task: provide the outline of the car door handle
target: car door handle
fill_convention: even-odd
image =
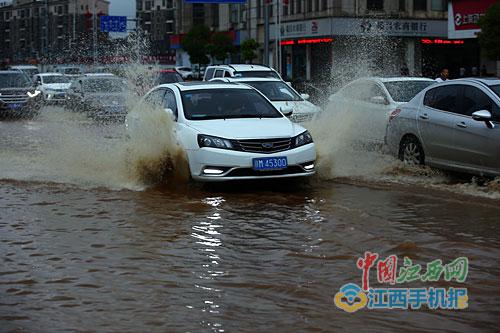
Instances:
[[[455,125],[461,128],[467,128],[467,124],[466,126],[465,122],[462,122],[458,123]]]
[[[420,115],[420,118],[425,120],[429,119],[428,114],[424,113],[425,114]]]

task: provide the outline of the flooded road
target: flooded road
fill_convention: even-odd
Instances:
[[[118,128],[86,126],[70,129],[61,122],[0,122],[0,304],[0,332],[57,332],[61,331],[110,332],[370,332],[378,331],[445,332],[495,332],[500,314],[500,269],[498,265],[500,254],[500,203],[498,199],[462,192],[457,194],[455,183],[447,190],[439,187],[399,182],[407,175],[399,174],[396,181],[388,181],[391,175],[384,175],[379,181],[345,177],[330,180],[318,179],[294,187],[279,183],[242,186],[209,187],[192,184],[162,184],[143,186],[121,174],[120,161],[114,160],[121,134]],[[469,290],[469,308],[465,310],[362,310],[350,315],[334,305],[334,296],[345,283],[361,283],[361,270],[356,267],[356,261],[366,251],[378,252],[383,259],[390,255],[406,256],[423,265],[437,258],[447,262],[461,256],[469,258],[469,276],[464,286]],[[107,146],[96,149],[95,144],[109,140]],[[428,175],[411,175],[410,179],[424,178]],[[440,282],[439,286],[457,286],[452,283]],[[87,139],[79,137],[83,130]]]

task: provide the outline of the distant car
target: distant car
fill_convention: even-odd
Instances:
[[[368,77],[355,80],[344,87],[334,94],[330,96],[327,108],[328,112],[347,112],[351,114],[347,115],[351,121],[350,125],[355,133],[358,141],[363,144],[383,146],[385,131],[390,113],[399,106],[409,101],[418,93],[425,88],[436,83],[433,79],[414,77],[393,77],[389,78],[373,77]]]
[[[73,111],[85,113],[90,118],[100,121],[119,121],[124,120],[127,112],[127,103],[126,99],[129,92],[126,82],[122,79],[114,76],[85,76],[75,80],[71,84],[67,94],[66,107]]]
[[[68,77],[60,73],[41,73],[33,76],[33,81],[35,86],[37,90],[41,91],[44,101],[49,102],[64,102],[66,99],[66,95],[70,85],[72,81]]]
[[[175,67],[175,69],[182,77],[185,80],[192,80],[194,76],[194,74],[192,68],[183,66],[179,66]]]
[[[154,85],[159,85],[163,84],[172,83],[182,82],[184,81],[182,76],[175,70],[171,69],[162,69],[164,70],[159,70],[156,76],[155,80]]]
[[[33,75],[39,74],[39,70],[37,66],[33,65],[17,65],[13,66],[8,67],[12,70],[19,70],[26,74],[30,79],[31,77],[32,79]]]
[[[322,110],[307,100],[310,97],[306,94],[300,94],[285,82],[279,79],[271,78],[217,78],[210,81],[213,82],[229,82],[246,84],[258,90],[266,96],[272,103],[275,107],[286,115],[290,114],[288,117],[293,121],[299,123],[309,121]]]
[[[250,77],[269,78],[273,78],[282,79],[278,72],[271,68],[267,66],[262,65],[244,64],[234,64],[232,65],[214,65],[206,67],[204,76],[203,80],[208,81],[214,78],[229,77]]]
[[[60,67],[56,67],[55,71],[59,73],[63,74],[69,77],[74,78],[81,76],[83,73],[80,67],[76,66],[58,66]]]
[[[142,125],[143,118],[141,110],[144,104],[162,108],[175,120],[175,131],[178,141],[186,153],[192,179],[200,181],[222,181],[248,179],[286,178],[312,176],[315,172],[316,153],[312,137],[307,130],[289,120],[271,104],[263,94],[248,86],[239,84],[201,83],[175,83],[156,87],[145,96],[137,108],[138,112],[131,111],[127,116],[126,125],[132,139]]]
[[[483,175],[500,176],[500,79],[459,79],[446,81],[425,89],[418,94],[408,103],[400,107],[391,113],[386,136],[387,146],[391,154],[397,156],[407,164],[425,164],[441,168]]]
[[[42,97],[41,92],[35,89],[32,82],[25,73],[18,70],[7,70],[5,71],[0,71],[0,116],[10,118],[27,118],[35,116],[39,111]]]

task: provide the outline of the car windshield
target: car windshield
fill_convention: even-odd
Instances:
[[[183,82],[183,80],[181,76],[178,73],[174,72],[160,72],[157,77],[156,79],[156,83],[157,85],[162,84],[179,82]]]
[[[390,95],[395,102],[408,102],[416,95],[425,88],[436,82],[432,81],[422,81],[418,80],[412,81],[406,80],[408,81],[401,81],[383,82]]]
[[[283,115],[277,111],[265,98],[256,91],[249,89],[236,89],[227,88],[223,89],[209,89],[190,91],[184,91],[182,95],[185,117],[190,120],[224,119],[233,118],[279,118]]]
[[[31,86],[31,82],[28,78],[24,73],[18,72],[20,73],[0,73],[0,89],[5,88],[14,88],[29,87]]]
[[[274,71],[270,70],[266,71],[240,71],[234,72],[234,77],[247,77],[266,78],[280,78],[278,74]]]
[[[58,83],[69,83],[70,81],[70,79],[64,76],[60,75],[52,75],[48,76],[43,76],[43,83],[47,84]]]
[[[500,97],[500,85],[492,85],[494,86],[490,86],[490,88],[496,95]]]
[[[302,101],[302,98],[287,84],[283,82],[271,81],[252,81],[248,82],[243,82],[255,88],[264,94],[268,98],[272,101]]]
[[[114,93],[123,92],[125,88],[124,84],[121,80],[117,79],[101,78],[97,78],[93,79],[87,79],[83,81],[83,90],[88,93]]]

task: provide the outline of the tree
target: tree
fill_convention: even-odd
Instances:
[[[254,52],[258,49],[259,45],[258,42],[254,39],[246,39],[241,45],[241,56],[244,61],[247,61],[251,63],[256,57],[257,59],[257,54]]]
[[[210,55],[220,61],[224,61],[227,57],[229,53],[234,53],[235,50],[231,36],[224,32],[217,32],[212,35],[211,42],[208,48]]]
[[[209,60],[207,56],[209,43],[210,39],[210,30],[207,26],[203,25],[197,25],[192,27],[183,39],[181,43],[182,47],[188,54],[190,58],[190,62],[194,64],[208,64]]]
[[[493,60],[500,60],[500,3],[498,2],[490,6],[485,15],[480,18],[478,23],[479,27],[480,25],[481,31],[478,36],[480,45],[485,55],[489,58]]]

